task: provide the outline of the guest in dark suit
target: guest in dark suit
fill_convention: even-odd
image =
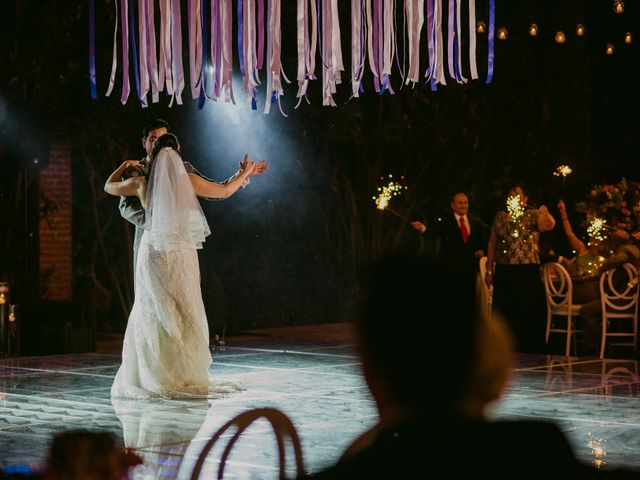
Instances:
[[[484,250],[487,240],[484,229],[481,224],[469,216],[469,201],[466,193],[458,192],[453,197],[451,203],[451,213],[443,217],[434,227],[431,232],[431,236],[436,237],[439,244],[438,252],[438,258],[445,264],[464,271],[478,272],[478,259],[484,255]],[[418,220],[410,223],[413,228],[422,233],[427,232],[427,226]]]
[[[506,324],[499,319],[479,315],[474,298],[474,285],[449,266],[434,263],[423,257],[404,255],[379,259],[364,278],[357,303],[356,340],[366,382],[378,408],[379,420],[377,425],[357,439],[334,466],[310,476],[319,480],[389,478],[473,478],[487,474],[494,478],[588,478],[602,474],[579,462],[562,432],[554,424],[534,421],[488,421],[484,414],[485,406],[500,396],[510,372],[511,340]],[[632,472],[616,472],[616,478],[638,478]],[[390,328],[399,333],[390,337]]]

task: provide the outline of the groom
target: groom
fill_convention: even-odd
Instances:
[[[142,145],[146,152],[146,156],[142,159],[138,165],[127,168],[123,177],[128,178],[134,176],[147,176],[153,148],[157,139],[171,130],[170,125],[165,121],[161,119],[155,119],[147,124],[143,129]],[[122,217],[131,223],[135,226],[135,233],[133,251],[133,260],[134,272],[136,264],[138,251],[143,232],[145,220],[145,212],[138,197],[133,196],[123,197],[119,200],[119,209]],[[199,176],[207,180],[212,181],[200,173],[189,162],[183,162],[186,170],[188,174]],[[258,175],[264,173],[269,166],[263,162],[257,162],[253,175]],[[231,177],[220,183],[225,184],[235,178],[240,172],[239,170]],[[248,178],[240,189],[245,187],[250,183]],[[214,198],[207,198],[207,200],[222,200]]]

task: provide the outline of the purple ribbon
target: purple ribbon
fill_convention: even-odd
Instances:
[[[138,100],[141,96],[140,85],[140,77],[138,61],[137,45],[136,36],[135,9],[134,0],[129,0],[129,17],[131,34],[131,38],[133,59],[134,73],[136,84],[136,89]]]
[[[90,71],[89,75],[90,83],[90,95],[92,99],[97,99],[96,74],[95,42],[95,0],[89,0],[89,61]]]
[[[488,41],[488,70],[487,75],[486,84],[490,84],[492,81],[494,68],[495,44],[495,0],[490,0],[489,24]]]
[[[202,110],[204,106],[207,97],[206,92],[206,80],[208,67],[210,63],[205,46],[205,42],[209,37],[209,33],[207,18],[208,20],[208,7],[209,5],[208,0],[201,0],[201,10],[202,14],[201,18],[202,26],[202,38],[203,44],[202,53],[203,57],[202,62],[202,68],[200,74],[200,79],[201,87],[197,105],[200,110]]]
[[[259,39],[258,48],[257,69],[262,69],[264,61],[264,50],[265,46],[264,39],[264,0],[258,0],[258,37]]]
[[[237,36],[239,63],[242,78],[244,79],[246,75],[245,72],[243,44],[244,21],[243,16],[243,0],[238,0],[237,9],[238,23]]]
[[[426,0],[427,35],[428,59],[428,65],[425,71],[425,77],[428,78],[434,74],[432,71],[434,63],[434,36],[433,32],[434,28],[434,0]]]
[[[128,98],[130,92],[129,73],[129,61],[128,42],[129,44],[128,29],[127,0],[121,0],[121,37],[122,59],[123,63],[122,68],[123,86],[121,96],[121,103],[125,104]]]

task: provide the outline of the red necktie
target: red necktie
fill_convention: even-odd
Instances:
[[[460,217],[459,221],[460,223],[460,231],[462,238],[466,244],[468,239],[469,235],[469,234],[464,217]]]

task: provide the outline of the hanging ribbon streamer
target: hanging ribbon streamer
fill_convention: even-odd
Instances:
[[[90,95],[92,99],[97,99],[96,76],[95,40],[95,0],[89,0],[89,60],[90,70],[89,74],[90,84]]]
[[[381,65],[379,51],[380,43],[379,45],[380,32],[379,27],[381,20],[379,15],[380,9],[379,0],[366,0],[366,4],[367,32],[367,40],[368,58],[370,69],[373,75],[374,85],[375,92],[380,92]]]
[[[297,77],[298,89],[297,94],[298,102],[294,108],[299,108],[303,98],[307,98],[306,96],[309,80],[315,80],[315,59],[317,47],[317,15],[316,4],[314,0],[297,0],[297,56],[298,64]]]
[[[455,37],[454,48],[456,52],[454,67],[456,74],[456,80],[460,83],[467,83],[467,79],[463,76],[462,71],[462,46],[461,42],[462,34],[461,9],[461,0],[456,0],[456,15],[455,30],[456,34]]]
[[[148,43],[148,37],[147,26],[148,22],[147,17],[147,4],[146,0],[138,0],[138,21],[139,43],[139,58],[140,86],[139,97],[143,107],[148,107],[147,94],[149,90],[150,82],[149,76],[148,59],[149,52]]]
[[[235,103],[232,85],[232,74],[233,70],[232,65],[233,60],[232,55],[232,7],[231,0],[212,0],[211,7],[211,51],[213,84],[211,98],[215,101],[224,94],[225,101]]]
[[[240,68],[243,80],[243,89],[248,94],[252,109],[256,111],[257,107],[256,89],[260,83],[259,79],[257,45],[256,30],[256,22],[257,16],[255,0],[239,0],[238,5],[238,48]]]
[[[344,69],[342,55],[340,30],[337,4],[337,0],[327,0],[322,3],[322,47],[323,69],[323,105],[337,106],[332,96],[336,93],[336,86],[341,83],[341,73]]]
[[[352,97],[359,97],[359,94],[362,90],[362,80],[365,67],[366,55],[366,51],[364,47],[364,43],[367,37],[366,33],[365,0],[351,0],[351,23],[352,27],[351,31],[352,35],[351,56],[351,83]]]
[[[460,34],[461,36],[460,23],[460,0],[448,0],[448,68],[450,77],[454,79],[459,83],[466,83],[467,79],[462,76],[460,65],[461,61]]]
[[[476,13],[475,6],[476,8],[475,0],[469,0],[469,19],[468,23],[469,31],[469,56],[471,79],[478,79],[476,55]]]
[[[225,102],[235,103],[233,92],[233,38],[232,34],[233,24],[233,9],[231,0],[220,0],[221,7],[220,11],[221,17],[221,23],[222,57],[221,86],[222,91],[225,97]]]
[[[424,74],[430,84],[432,91],[436,91],[438,84],[446,85],[446,81],[444,73],[443,51],[442,30],[442,0],[427,0],[427,21],[428,43],[429,67]]]
[[[142,101],[140,93],[140,75],[139,70],[137,49],[135,16],[135,9],[134,0],[129,0],[129,11],[131,39],[133,62],[134,72],[134,76],[136,84],[136,91],[138,99]],[[143,107],[146,107],[146,101],[142,103]]]
[[[118,8],[118,0],[114,0],[115,10],[115,24],[113,40],[112,68],[111,69],[110,78],[107,91],[105,95],[109,97],[112,92],[115,84],[115,78],[117,66],[117,44],[118,22],[119,15]]]
[[[269,113],[273,102],[282,111],[283,81],[289,82],[282,65],[281,24],[281,0],[246,0],[237,0],[236,9],[232,0],[187,0],[190,94],[202,109],[207,97],[215,101],[224,96],[225,101],[235,103],[232,80],[233,68],[233,40],[237,41],[238,57],[243,88],[253,109],[257,108],[257,90],[260,85],[259,70],[266,64],[267,88],[264,112]],[[391,76],[397,64],[402,86],[419,82],[422,27],[426,24],[428,64],[424,75],[434,91],[438,85],[446,85],[445,71],[459,83],[467,83],[463,70],[462,37],[463,33],[462,0],[448,0],[447,47],[443,40],[443,0],[403,0],[402,23],[398,32],[397,0],[350,0],[351,26],[351,59],[350,98],[359,97],[363,90],[363,76],[368,62],[376,92],[382,94],[388,90],[393,95]],[[122,92],[120,100],[125,105],[130,93],[129,61],[133,61],[136,92],[142,104],[146,108],[149,94],[156,103],[162,90],[171,97],[169,105],[182,104],[182,94],[185,87],[182,41],[181,0],[136,0],[114,0],[116,15],[113,39],[113,56],[107,96],[113,92],[120,53],[122,64]],[[297,86],[297,109],[307,96],[310,81],[316,79],[315,68],[317,49],[322,59],[322,105],[336,106],[334,98],[344,70],[338,9],[338,0],[296,0]],[[469,0],[468,5],[469,53],[470,79],[478,79],[476,35],[476,0]],[[89,70],[91,98],[96,98],[95,0],[89,0]],[[487,84],[492,83],[495,51],[495,0],[489,0],[488,57]],[[154,7],[159,4],[159,30],[157,34]],[[237,15],[237,38],[233,38],[233,15]],[[403,37],[401,48],[398,42],[398,34]],[[121,42],[120,52],[117,43],[119,37]],[[202,42],[210,42],[206,49]]]
[[[173,82],[171,54],[171,25],[170,0],[159,0],[160,14],[160,41],[159,77],[158,90],[164,90],[166,94],[173,96]]]
[[[205,39],[209,38],[209,30],[207,20],[209,17],[209,4],[208,0],[199,0],[201,4],[201,23],[202,39],[203,45],[201,49],[202,57],[202,66],[199,81],[200,89],[200,93],[197,104],[200,110],[203,108],[207,98],[209,98],[207,94],[207,74],[210,68],[209,56],[207,54],[207,50],[204,46]]]
[[[129,53],[128,46],[129,42],[128,23],[128,9],[127,0],[121,0],[121,7],[120,11],[121,15],[121,38],[122,60],[122,72],[123,84],[121,96],[121,103],[124,105],[128,99],[130,91],[129,74]]]
[[[191,96],[194,100],[200,97],[203,58],[202,51],[202,17],[201,4],[200,0],[188,0],[188,21],[189,43],[189,59]]]
[[[493,76],[494,66],[495,32],[495,0],[490,0],[489,7],[490,7],[489,18],[488,45],[488,69],[487,73],[486,84],[491,84]]]
[[[435,83],[443,85],[446,85],[446,81],[444,71],[444,51],[442,27],[442,0],[435,0],[434,7],[434,27],[435,45],[436,49],[435,56],[436,60],[435,65]]]
[[[287,116],[283,111],[280,99],[284,92],[282,85],[282,77],[286,82],[290,83],[284,72],[281,62],[281,0],[269,0],[268,5],[267,58],[267,97],[265,103],[264,114],[270,114],[271,102],[277,102],[282,116]]]
[[[148,50],[146,57],[147,63],[147,69],[152,95],[152,102],[154,103],[158,102],[160,90],[159,84],[158,61],[156,51],[155,15],[154,10],[154,0],[144,0],[145,6],[146,32],[147,43],[146,43]]]
[[[396,52],[395,36],[393,28],[395,21],[395,0],[382,0],[381,10],[382,20],[380,25],[381,31],[381,46],[378,53],[381,54],[382,77],[381,94],[388,89],[392,95],[394,92],[391,86],[390,79],[391,72],[393,65],[395,50]]]
[[[413,83],[414,85],[419,82],[420,70],[419,64],[420,60],[420,40],[422,27],[424,23],[424,0],[406,0],[405,8],[407,35],[409,46],[409,65],[406,80],[406,84]],[[429,33],[429,28],[427,28],[427,36]]]
[[[435,33],[434,12],[435,0],[426,0],[427,33],[427,40],[428,66],[425,72],[425,78],[432,84],[432,88],[436,85],[434,80],[435,74]]]
[[[182,93],[185,85],[184,76],[182,54],[182,40],[181,21],[180,0],[171,0],[171,14],[172,18],[171,23],[172,70],[173,76],[174,95],[173,95],[169,106],[173,105],[174,99],[178,105],[182,105]]]

